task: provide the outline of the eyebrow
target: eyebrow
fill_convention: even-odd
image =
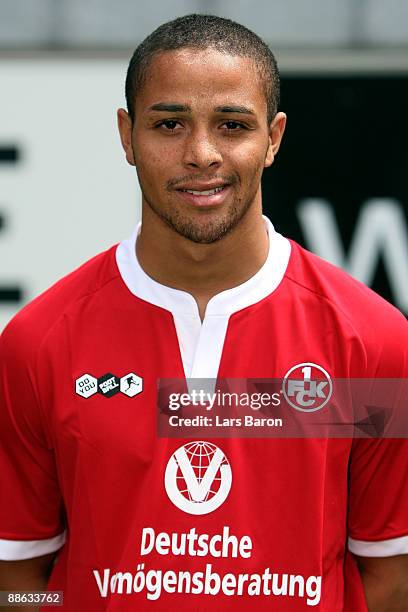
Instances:
[[[156,103],[149,107],[148,111],[171,112],[180,112],[191,113],[191,108],[187,105],[172,103]],[[230,105],[225,105],[214,108],[215,112],[226,113],[237,113],[244,114],[255,115],[255,112],[251,109],[244,106]]]
[[[224,105],[226,106],[220,106],[213,109],[217,112],[226,113],[237,113],[255,115],[255,113],[252,109],[242,106],[228,105]]]
[[[172,103],[156,103],[149,107],[148,110],[151,111],[177,112],[191,112],[191,108],[189,106],[180,104]]]

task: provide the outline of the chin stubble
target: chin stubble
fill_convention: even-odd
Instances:
[[[212,244],[222,239],[232,231],[245,216],[251,205],[252,199],[247,201],[243,206],[238,205],[241,203],[234,203],[223,217],[214,221],[205,222],[204,219],[196,223],[184,216],[177,210],[170,212],[161,210],[151,201],[147,198],[145,193],[142,192],[146,202],[154,213],[172,229],[181,236],[197,244]]]

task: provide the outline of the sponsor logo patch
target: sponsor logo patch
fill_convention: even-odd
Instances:
[[[90,374],[84,374],[75,380],[75,393],[86,399],[97,393],[109,398],[119,393],[126,395],[129,397],[133,397],[139,394],[143,391],[143,379],[134,372],[130,372],[124,376],[118,378],[115,374],[109,373],[97,378]]]

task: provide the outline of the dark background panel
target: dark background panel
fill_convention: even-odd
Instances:
[[[307,246],[296,213],[296,205],[305,198],[323,198],[332,205],[344,247],[347,252],[362,204],[372,198],[393,198],[400,203],[408,224],[408,76],[368,77],[361,76],[345,77],[306,77],[283,77],[281,108],[288,116],[287,128],[280,152],[272,167],[265,171],[263,179],[263,195],[264,209],[279,231]],[[380,256],[372,287],[392,303],[393,297],[383,262]]]

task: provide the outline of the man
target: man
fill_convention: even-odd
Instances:
[[[310,380],[313,367],[333,378],[403,378],[406,374],[407,325],[400,314],[370,290],[278,234],[263,215],[260,182],[263,169],[273,163],[284,132],[286,117],[279,109],[278,69],[270,51],[256,35],[230,20],[192,14],[161,26],[138,47],[130,63],[126,87],[128,110],[118,110],[120,135],[128,163],[136,168],[143,195],[142,224],[130,239],[91,260],[27,306],[11,323],[2,336],[1,481],[0,536],[1,590],[45,589],[50,570],[49,590],[63,590],[65,610],[163,610],[252,609],[348,611],[407,611],[408,528],[406,441],[390,440],[221,438],[211,441],[156,436],[157,380],[162,379],[282,378],[295,366]]]

